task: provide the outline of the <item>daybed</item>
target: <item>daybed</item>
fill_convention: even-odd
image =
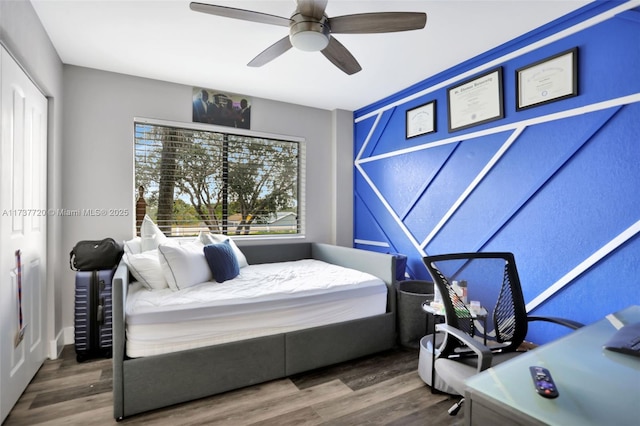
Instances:
[[[287,376],[393,348],[396,343],[396,296],[394,286],[395,256],[362,250],[316,243],[289,243],[241,247],[250,265],[310,259],[315,259],[369,273],[383,280],[387,287],[387,300],[386,313],[359,319],[210,346],[130,359],[126,354],[125,313],[130,274],[124,262],[119,265],[113,280],[113,383],[114,417],[118,420],[139,413]]]

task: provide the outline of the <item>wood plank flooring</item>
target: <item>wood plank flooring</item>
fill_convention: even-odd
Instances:
[[[66,346],[60,359],[46,361],[5,421],[3,426],[24,425],[206,425],[248,425],[279,426],[296,425],[428,425],[439,426],[462,425],[463,412],[454,417],[449,416],[447,410],[457,398],[441,394],[433,395],[417,374],[418,350],[400,348],[306,373],[134,416],[117,423],[113,418],[112,399],[112,367],[110,359],[98,359],[79,364],[75,359],[74,346]]]

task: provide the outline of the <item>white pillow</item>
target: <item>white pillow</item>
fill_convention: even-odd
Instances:
[[[125,254],[126,253],[135,254],[138,254],[142,252],[141,245],[141,241],[142,241],[141,237],[134,237],[133,239],[126,241],[124,241],[123,245]]]
[[[148,215],[145,215],[141,225],[140,231],[141,239],[141,252],[157,249],[160,244],[167,242],[167,238]]]
[[[198,238],[203,245],[215,244],[223,242],[228,239],[232,248],[237,259],[240,269],[248,265],[248,263],[245,256],[239,248],[235,243],[229,236],[221,234],[214,234],[207,232],[200,231]]]
[[[173,243],[160,244],[158,247],[158,253],[163,274],[169,286],[173,291],[183,289],[204,282],[213,280],[213,276],[204,255],[204,245],[199,241],[194,241],[181,245]]]
[[[134,278],[141,283],[147,288],[151,290],[157,290],[167,288],[168,284],[163,274],[163,273],[158,255],[158,250],[152,250],[141,253],[135,254],[125,252],[124,256],[124,260]]]

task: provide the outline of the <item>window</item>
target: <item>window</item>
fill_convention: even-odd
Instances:
[[[184,236],[197,235],[201,230],[232,235],[303,235],[304,144],[302,140],[261,134],[245,130],[233,129],[233,133],[222,131],[217,127],[196,124],[189,126],[185,124],[135,119],[135,173],[136,197],[142,196],[146,205],[145,211],[167,236]]]

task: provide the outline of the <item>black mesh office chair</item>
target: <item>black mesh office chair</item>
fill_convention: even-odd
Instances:
[[[516,355],[527,334],[529,321],[548,321],[574,329],[580,328],[582,324],[569,320],[553,317],[528,316],[526,309],[515,261],[514,254],[505,252],[488,252],[484,253],[462,253],[428,256],[423,258],[426,267],[442,297],[445,315],[445,324],[437,324],[437,330],[445,333],[435,364],[435,373],[460,395],[464,395],[464,382],[467,378]],[[462,404],[463,399],[449,410],[450,414],[455,415]],[[482,309],[477,309],[477,303],[471,305],[471,301],[480,302]]]

